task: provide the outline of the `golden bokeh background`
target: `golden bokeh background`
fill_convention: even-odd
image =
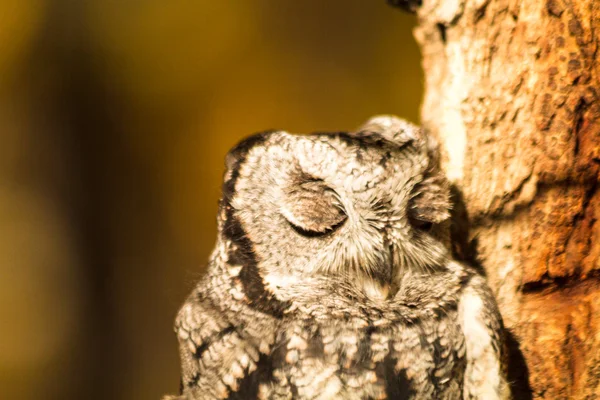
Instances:
[[[0,399],[157,399],[164,393],[177,391],[179,370],[176,340],[171,327],[176,311],[201,274],[215,238],[215,220],[225,152],[244,136],[273,127],[298,132],[352,129],[374,113],[394,113],[416,122],[423,84],[418,50],[411,33],[416,18],[388,7],[383,0],[256,0],[252,1],[164,0],[0,0]]]

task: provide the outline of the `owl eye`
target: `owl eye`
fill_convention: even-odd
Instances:
[[[295,231],[303,236],[310,237],[323,236],[336,230],[343,224],[347,217],[336,192],[325,184],[322,180],[312,178],[302,177],[299,181],[293,182],[284,192],[283,204],[281,209],[281,213]]]
[[[427,232],[431,230],[433,226],[433,222],[429,221],[420,220],[420,219],[412,217],[409,214],[409,220],[411,225],[416,228],[423,231]]]
[[[451,205],[449,193],[448,183],[442,175],[437,174],[426,177],[418,184],[413,189],[409,203],[408,212],[408,217],[411,225],[418,229],[426,231],[430,230],[434,224],[440,223],[449,218]]]

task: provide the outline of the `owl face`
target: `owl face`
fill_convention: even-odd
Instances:
[[[285,288],[323,276],[333,276],[356,285],[369,294],[385,298],[400,287],[403,277],[412,273],[426,273],[444,264],[448,252],[435,233],[435,226],[449,217],[448,187],[432,162],[432,150],[428,138],[416,127],[393,117],[379,117],[371,120],[355,133],[295,135],[280,131],[260,134],[241,143],[229,153],[221,209],[222,228],[229,251],[229,264],[244,266],[251,264],[256,275],[270,291],[285,299]]]

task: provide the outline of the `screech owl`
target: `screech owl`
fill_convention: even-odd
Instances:
[[[452,259],[447,237],[450,204],[448,184],[438,168],[437,151],[432,139],[416,126],[392,116],[374,117],[354,133],[321,133],[297,136],[281,131],[264,132],[244,140],[227,155],[222,198],[220,202],[217,240],[206,274],[180,310],[176,322],[182,367],[181,396],[176,399],[499,399],[510,398],[505,376],[502,322],[494,299],[482,276]]]

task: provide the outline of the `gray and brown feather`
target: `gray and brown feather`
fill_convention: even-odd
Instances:
[[[218,237],[206,274],[180,310],[176,322],[182,366],[182,391],[179,399],[508,399],[508,388],[504,376],[502,322],[492,295],[482,278],[450,257],[447,237],[450,203],[448,185],[437,165],[437,150],[432,140],[417,127],[393,116],[374,117],[356,132],[292,135],[282,131],[266,132],[246,139],[229,152],[218,219]]]

